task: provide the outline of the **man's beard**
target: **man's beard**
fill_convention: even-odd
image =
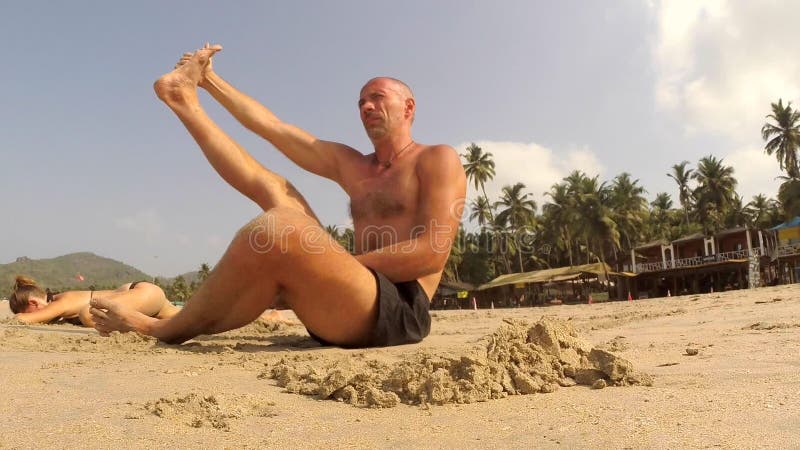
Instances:
[[[366,128],[366,132],[369,138],[374,140],[379,139],[385,136],[388,132],[388,128],[383,124],[378,125],[374,125]]]

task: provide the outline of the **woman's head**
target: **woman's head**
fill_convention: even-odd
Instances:
[[[11,296],[9,298],[9,305],[12,312],[19,313],[30,312],[44,307],[47,303],[47,293],[40,287],[36,283],[32,278],[21,276],[17,276]]]

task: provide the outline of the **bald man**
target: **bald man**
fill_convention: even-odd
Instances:
[[[410,87],[397,79],[382,77],[369,80],[360,91],[358,102],[361,120],[375,151],[366,155],[344,144],[320,140],[300,128],[282,121],[263,105],[236,89],[213,71],[212,56],[222,48],[208,45],[196,52],[184,55],[173,71],[161,77],[153,86],[158,96],[182,122],[218,174],[234,188],[260,206],[263,212],[238,232],[212,273],[180,312],[167,320],[150,318],[119,304],[96,297],[91,309],[98,331],[136,331],[170,343],[180,343],[198,335],[218,333],[246,325],[272,305],[278,296],[293,310],[312,336],[322,344],[349,347],[386,346],[420,342],[430,331],[429,303],[441,276],[460,222],[466,189],[466,178],[457,152],[447,145],[424,145],[413,140],[411,129],[417,107]],[[349,254],[326,233],[303,196],[285,179],[261,165],[207,116],[198,99],[197,87],[203,88],[244,126],[265,139],[304,170],[336,182],[348,194],[355,233],[355,255]]]

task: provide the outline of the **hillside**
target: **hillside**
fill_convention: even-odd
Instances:
[[[20,274],[32,277],[42,286],[57,291],[69,289],[87,289],[91,286],[101,289],[115,287],[128,282],[140,280],[152,280],[151,276],[121,262],[86,252],[60,256],[55,258],[34,260],[26,257],[20,257],[14,262],[7,264],[0,264],[0,297],[8,295],[14,283],[15,276]],[[84,277],[83,282],[78,279],[78,274]]]

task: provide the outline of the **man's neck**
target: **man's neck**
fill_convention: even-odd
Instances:
[[[378,141],[373,141],[376,156],[379,161],[386,161],[391,159],[396,154],[409,145],[413,141],[409,132],[390,137],[386,137]]]

